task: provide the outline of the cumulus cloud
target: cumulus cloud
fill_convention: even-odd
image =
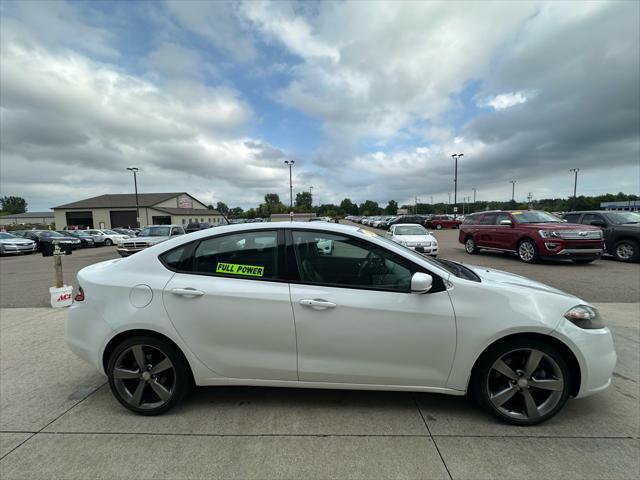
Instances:
[[[521,91],[519,92],[512,92],[500,94],[483,100],[479,102],[479,106],[487,106],[491,107],[495,110],[500,110],[512,107],[516,105],[522,104],[529,100],[534,95],[531,93],[527,94]]]

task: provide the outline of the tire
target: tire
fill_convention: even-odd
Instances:
[[[554,348],[545,342],[529,338],[513,338],[499,343],[489,348],[481,357],[475,366],[471,381],[470,392],[478,403],[486,410],[503,421],[514,425],[527,426],[542,423],[555,415],[565,404],[570,396],[572,383],[571,372],[563,356]],[[533,359],[534,368],[528,367],[529,359]]]
[[[574,263],[577,264],[587,264],[591,263],[596,260],[594,259],[576,259],[571,261]]]
[[[105,246],[111,246],[113,245],[113,241],[111,239],[107,238],[104,243]]]
[[[517,253],[519,258],[522,262],[531,264],[539,262],[539,255],[537,247],[534,241],[530,239],[524,239],[518,244],[518,248]]]
[[[441,230],[442,229],[442,225],[441,224],[437,224],[435,228],[438,230]]]
[[[466,253],[471,254],[477,254],[479,250],[473,238],[468,236],[465,240],[465,249]]]
[[[630,239],[626,239],[616,242],[613,250],[613,254],[616,260],[624,262],[638,262],[640,259],[640,248],[639,243],[635,241]]]
[[[148,416],[159,415],[169,410],[182,400],[191,388],[192,382],[189,368],[182,354],[171,344],[165,340],[150,336],[136,336],[124,340],[113,351],[108,361],[107,373],[112,394],[124,407],[138,414]],[[141,369],[138,365],[138,360],[145,364]]]

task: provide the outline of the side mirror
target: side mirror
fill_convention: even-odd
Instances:
[[[512,226],[512,221],[510,220],[501,220],[499,225]]]
[[[411,279],[411,293],[426,293],[432,288],[433,280],[432,276],[428,274],[420,272],[416,272]]]

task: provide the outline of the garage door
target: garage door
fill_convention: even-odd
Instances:
[[[93,220],[91,211],[84,212],[66,212],[66,222],[66,227],[75,227],[73,226],[88,228],[94,228]],[[60,226],[56,225],[56,228],[62,229],[64,226]]]
[[[136,210],[131,210],[129,211],[110,211],[111,228],[123,227],[126,228],[135,227],[137,226],[136,215]]]

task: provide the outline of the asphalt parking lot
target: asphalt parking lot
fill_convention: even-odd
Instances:
[[[637,478],[640,465],[640,267],[602,259],[590,265],[553,264],[525,265],[514,257],[500,254],[467,255],[456,240],[457,230],[436,232],[443,257],[519,273],[556,286],[597,304],[613,332],[618,358],[612,386],[601,394],[569,402],[560,414],[540,426],[526,428],[509,426],[489,417],[465,397],[413,393],[294,389],[223,387],[197,389],[182,405],[160,417],[139,417],[122,408],[111,395],[105,378],[69,351],[63,340],[66,311],[48,308],[48,288],[53,282],[52,259],[39,256],[0,257],[0,475],[1,479],[64,478],[369,478],[483,478],[593,478]],[[119,256],[112,247],[80,250],[63,259],[66,281],[70,281],[82,266]]]

